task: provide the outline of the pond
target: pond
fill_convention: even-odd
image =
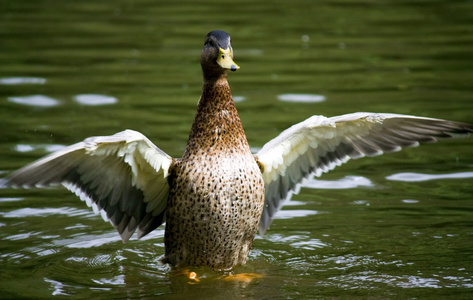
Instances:
[[[359,111],[388,112],[433,117],[473,123],[473,3],[468,1],[357,1],[341,0],[311,1],[239,1],[226,4],[216,1],[97,1],[21,0],[0,2],[0,177],[53,151],[95,135],[108,135],[130,128],[141,132],[172,157],[182,156],[201,90],[202,79],[199,58],[206,33],[219,28],[231,34],[235,60],[242,68],[228,77],[250,145],[255,151],[286,128],[316,114],[332,116]],[[134,238],[124,245],[112,226],[64,188],[27,189],[0,188],[0,298],[46,298],[72,296],[79,298],[135,298],[276,299],[356,299],[469,298],[473,290],[473,138],[446,140],[384,156],[354,160],[319,178],[311,179],[281,210],[265,235],[256,237],[247,265],[237,268],[234,273],[255,273],[261,275],[251,281],[226,281],[216,272],[198,269],[199,282],[186,279],[158,261],[164,250],[164,226],[139,241]]]

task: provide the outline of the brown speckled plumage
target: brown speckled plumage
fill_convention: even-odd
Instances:
[[[205,82],[185,152],[182,158],[174,160],[170,168],[169,184],[171,188],[166,211],[165,252],[165,260],[173,265],[207,265],[215,269],[227,269],[237,265],[244,264],[257,230],[264,203],[264,186],[262,176],[254,156],[251,152],[226,79],[226,72],[222,72],[221,76],[218,80]]]

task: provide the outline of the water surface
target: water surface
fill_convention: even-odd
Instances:
[[[286,128],[315,114],[330,116],[357,111],[393,112],[473,122],[473,4],[468,1],[267,1],[260,3],[241,1],[223,5],[217,1],[58,1],[1,1],[0,5],[0,177],[42,156],[93,135],[108,135],[129,128],[142,132],[171,156],[179,157],[183,152],[201,88],[199,57],[205,34],[215,28],[229,31],[240,71],[230,74],[230,83],[251,146],[256,150]],[[346,298],[403,299],[427,297],[463,299],[473,293],[473,138],[431,144],[380,157],[352,161],[319,178],[309,180],[277,216],[267,234],[256,238],[247,265],[236,269],[236,273],[253,272],[264,276],[251,282],[223,281],[219,274],[199,269],[200,282],[190,282],[158,261],[164,250],[162,227],[139,241],[134,238],[124,245],[112,227],[68,191],[58,188],[35,190],[0,189],[0,294],[2,298],[51,298],[55,296],[106,298],[201,298],[212,299]]]

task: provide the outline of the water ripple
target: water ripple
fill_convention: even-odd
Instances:
[[[275,219],[291,219],[297,217],[304,217],[318,214],[322,213],[314,210],[280,210],[280,212],[279,210],[275,216]]]
[[[307,179],[302,182],[302,186],[307,188],[320,189],[349,189],[361,187],[373,187],[374,185],[369,179],[361,176],[344,176],[346,177],[336,180],[321,180],[313,178]]]
[[[13,235],[8,236],[4,238],[2,239],[4,240],[11,240],[11,241],[27,239],[33,236],[40,234],[42,232],[28,232],[26,233],[19,234]]]
[[[32,95],[30,96],[12,97],[8,97],[8,101],[14,103],[24,105],[42,107],[52,107],[60,105],[60,101],[56,99],[47,96],[41,95]]]
[[[93,283],[94,282],[101,285],[123,285],[126,283],[125,280],[125,276],[123,275],[119,275],[110,279],[104,278],[98,279],[100,280],[92,279]]]
[[[278,243],[287,244],[294,248],[298,248],[308,250],[314,250],[318,248],[323,248],[329,245],[318,239],[311,238],[307,235],[303,234],[298,234],[287,236],[280,234],[268,234],[263,238],[274,243]]]
[[[59,150],[61,150],[67,146],[56,144],[42,144],[38,145],[22,144],[17,144],[14,148],[15,151],[23,153],[25,152],[29,152],[37,150],[43,150],[47,152],[55,152]]]
[[[53,290],[51,295],[55,296],[60,295],[65,295],[69,296],[70,295],[66,292],[65,288],[69,287],[69,286],[62,283],[61,282],[46,278],[47,277],[44,277],[44,281],[51,284],[51,289]]]
[[[14,218],[35,217],[39,217],[37,216],[43,217],[55,214],[60,214],[70,216],[77,216],[90,215],[90,211],[81,210],[73,208],[64,207],[62,208],[23,208],[15,210],[8,212],[0,212],[0,216],[1,215],[6,218]]]
[[[3,202],[20,201],[25,199],[22,197],[0,197],[0,203]],[[6,184],[4,180],[0,180],[0,188],[4,186],[6,187]]]
[[[44,78],[34,77],[7,77],[5,78],[0,78],[0,85],[11,85],[30,84],[44,84],[48,81]]]
[[[325,101],[326,97],[322,95],[310,94],[282,94],[277,96],[278,100],[288,102],[295,102],[312,103],[316,103]]]
[[[105,95],[95,94],[81,94],[75,96],[74,99],[79,104],[91,106],[106,105],[114,104],[118,102],[118,99],[114,97]]]
[[[454,179],[473,178],[473,172],[464,172],[445,174],[426,174],[418,173],[406,172],[404,173],[399,173],[391,175],[386,177],[386,179],[395,181],[414,182],[419,182],[432,180],[447,179]]]
[[[405,288],[441,288],[440,282],[438,279],[430,278],[426,278],[412,275],[412,276],[405,275],[403,276],[395,276],[382,274],[378,274],[367,272],[366,274],[350,275],[344,275],[336,277],[330,279],[343,283],[346,288],[350,288],[354,285],[358,285],[362,284],[365,286],[369,286],[368,282],[369,283],[382,283],[387,284],[391,286],[395,286]]]
[[[241,102],[247,99],[245,98],[247,97],[241,96],[233,96],[234,103],[235,102]]]
[[[65,239],[52,241],[56,245],[63,245],[69,248],[81,248],[85,249],[102,246],[106,244],[113,243],[121,241],[120,237],[115,231],[106,233],[94,235],[89,234],[85,235],[79,235],[72,239]]]

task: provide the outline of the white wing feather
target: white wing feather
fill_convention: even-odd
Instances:
[[[169,188],[167,178],[172,158],[158,148],[141,133],[131,130],[125,130],[114,135],[88,138],[84,141],[65,148],[35,162],[11,174],[7,180],[13,185],[26,187],[62,184],[76,194],[105,219],[110,221],[115,227],[124,241],[128,240],[138,227],[138,237],[144,236],[164,222],[166,205]]]
[[[366,156],[374,156],[390,152],[398,151],[405,147],[419,146],[419,142],[435,142],[437,138],[446,138],[469,133],[473,131],[473,127],[469,124],[436,119],[394,114],[353,113],[345,115],[329,118],[322,116],[314,116],[291,127],[269,142],[255,155],[262,167],[266,193],[263,213],[260,224],[260,232],[264,233],[270,225],[272,219],[285,200],[289,199],[293,193],[298,191],[299,185],[303,179],[313,175],[319,176],[346,162],[351,158],[358,158]]]

